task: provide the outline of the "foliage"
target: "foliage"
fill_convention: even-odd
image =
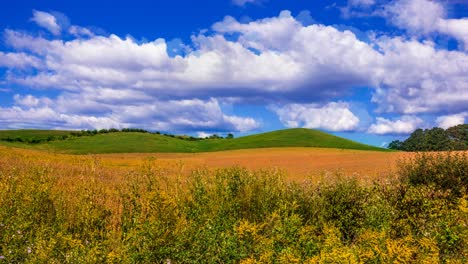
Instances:
[[[468,150],[468,124],[451,127],[446,130],[436,127],[429,129],[417,129],[411,134],[409,138],[402,142],[398,140],[392,141],[388,146],[389,149],[409,151],[436,151],[459,150]]]
[[[232,168],[213,171],[202,169],[195,171],[188,177],[184,177],[178,167],[171,171],[160,168],[157,160],[149,159],[137,170],[126,170],[106,167],[97,157],[81,156],[21,154],[0,148],[0,259],[9,263],[264,263],[461,263],[468,262],[468,196],[466,188],[452,189],[445,181],[459,181],[466,185],[467,156],[451,155],[446,157],[420,156],[406,162],[400,167],[401,181],[366,184],[340,177],[320,183],[292,183],[284,180],[280,170],[251,171],[241,168]]]
[[[468,154],[465,152],[453,152],[451,153],[418,153],[414,158],[400,162],[400,169],[399,169],[402,179],[412,185],[434,185],[436,188],[444,190],[450,190],[454,195],[458,196],[468,190]]]

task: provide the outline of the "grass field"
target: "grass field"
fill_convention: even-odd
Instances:
[[[16,138],[18,137],[26,140],[29,139],[45,139],[49,137],[50,136],[62,136],[67,135],[71,132],[70,131],[62,130],[0,130],[0,139],[12,138]]]
[[[424,155],[410,154],[404,162],[397,166],[395,161],[405,153],[306,148],[249,149],[211,153],[69,155],[0,146],[0,262],[15,263],[315,263],[466,263],[468,259],[468,196],[466,190],[468,183],[468,157],[466,153],[451,153]],[[248,170],[241,167],[229,167],[238,164],[259,170]],[[324,170],[332,172],[337,169],[342,171],[337,174],[320,172]]]
[[[76,137],[65,140],[55,140],[47,143],[35,144],[10,143],[0,141],[0,144],[19,147],[75,154],[106,153],[192,153],[242,149],[282,147],[314,147],[347,149],[368,150],[385,151],[385,149],[375,147],[359,143],[315,130],[305,129],[288,129],[254,135],[231,139],[215,139],[196,141],[190,141],[156,134],[142,133],[119,133],[100,134],[93,136]],[[0,131],[0,138],[6,135],[14,134],[14,131]],[[21,131],[20,136],[23,135],[30,137],[35,131]],[[40,136],[47,132],[40,131]],[[53,133],[63,133],[61,130]]]

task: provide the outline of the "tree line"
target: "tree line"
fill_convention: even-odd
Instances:
[[[388,146],[389,149],[408,151],[438,151],[461,150],[468,150],[468,124],[463,124],[455,126],[446,129],[436,127],[429,129],[417,129],[411,134],[409,138],[403,141],[397,140],[392,141]]]
[[[147,130],[138,128],[124,128],[120,130],[115,128],[109,128],[111,129],[90,130],[72,131],[68,134],[62,135],[55,135],[39,136],[27,137],[18,135],[16,136],[9,136],[0,138],[1,141],[11,142],[15,142],[31,144],[36,144],[50,142],[50,141],[65,140],[78,137],[91,136],[100,134],[117,133],[121,132],[126,133],[130,132],[137,133],[144,133],[155,134],[175,138],[183,140],[194,141],[206,140],[211,139],[231,139],[235,137],[232,133],[228,133],[226,137],[221,136],[217,134],[213,134],[209,136],[202,138],[184,135],[177,135],[166,133],[162,133],[158,131],[154,132],[151,132]]]

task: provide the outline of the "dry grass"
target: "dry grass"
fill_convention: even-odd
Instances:
[[[288,180],[300,181],[328,173],[334,174],[338,172],[345,175],[354,175],[360,178],[378,179],[387,175],[396,168],[397,161],[412,154],[400,152],[383,152],[312,148],[268,148],[266,149],[253,149],[203,153],[187,154],[180,153],[136,154],[109,154],[97,155],[106,166],[118,168],[130,168],[139,166],[147,160],[152,157],[158,165],[164,168],[174,168],[175,165],[183,168],[185,173],[201,167],[213,169],[241,166],[252,170],[269,169],[275,168],[284,171]]]
[[[335,263],[339,262],[354,263],[427,263],[442,262],[465,263],[468,258],[467,240],[468,208],[466,189],[461,189],[460,195],[452,196],[450,190],[438,189],[433,184],[412,186],[395,177],[402,171],[389,172],[397,168],[397,160],[414,154],[341,150],[296,148],[249,150],[194,154],[132,154],[76,156],[0,147],[0,257],[10,263],[164,263],[168,260],[174,263]],[[448,176],[441,179],[463,180],[465,184],[466,158],[454,157],[450,159],[430,158],[418,159],[404,168],[411,179],[425,179],[433,174]],[[259,171],[253,172],[244,169],[230,168],[212,172],[217,168],[229,167],[235,164]],[[428,174],[424,164],[434,164]],[[446,184],[437,177],[432,182]],[[273,166],[280,170],[267,170]],[[357,180],[342,179],[348,176]]]
[[[74,155],[58,154],[0,146],[0,153],[7,153],[11,156],[30,158],[40,163],[44,162],[58,169],[79,170],[84,163],[96,163],[105,174],[122,175],[130,173],[148,162],[169,174],[175,174],[188,175],[194,170],[202,168],[212,170],[237,166],[246,168],[250,170],[266,170],[275,169],[283,171],[288,181],[302,182],[308,180],[315,182],[324,180],[337,175],[344,177],[352,177],[358,180],[369,182],[388,178],[392,176],[399,160],[413,156],[415,154],[400,152],[388,152],[349,150],[322,148],[268,148],[199,153],[140,153],[118,154]]]

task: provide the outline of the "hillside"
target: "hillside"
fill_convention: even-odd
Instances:
[[[307,129],[287,129],[270,132],[231,139],[214,139],[195,141],[190,141],[156,134],[131,132],[123,133],[122,132],[72,138],[64,140],[54,140],[49,142],[37,144],[29,144],[17,142],[13,143],[0,141],[0,144],[18,147],[38,149],[77,154],[100,153],[171,152],[193,153],[252,148],[287,147],[313,147],[385,151],[384,149],[378,148],[331,135],[320,131]],[[66,133],[66,131],[49,131],[50,134],[42,130],[18,130],[17,133],[31,137],[39,136],[46,137],[51,134],[53,135]],[[15,137],[15,131],[0,131],[0,138],[3,138],[7,134]]]

